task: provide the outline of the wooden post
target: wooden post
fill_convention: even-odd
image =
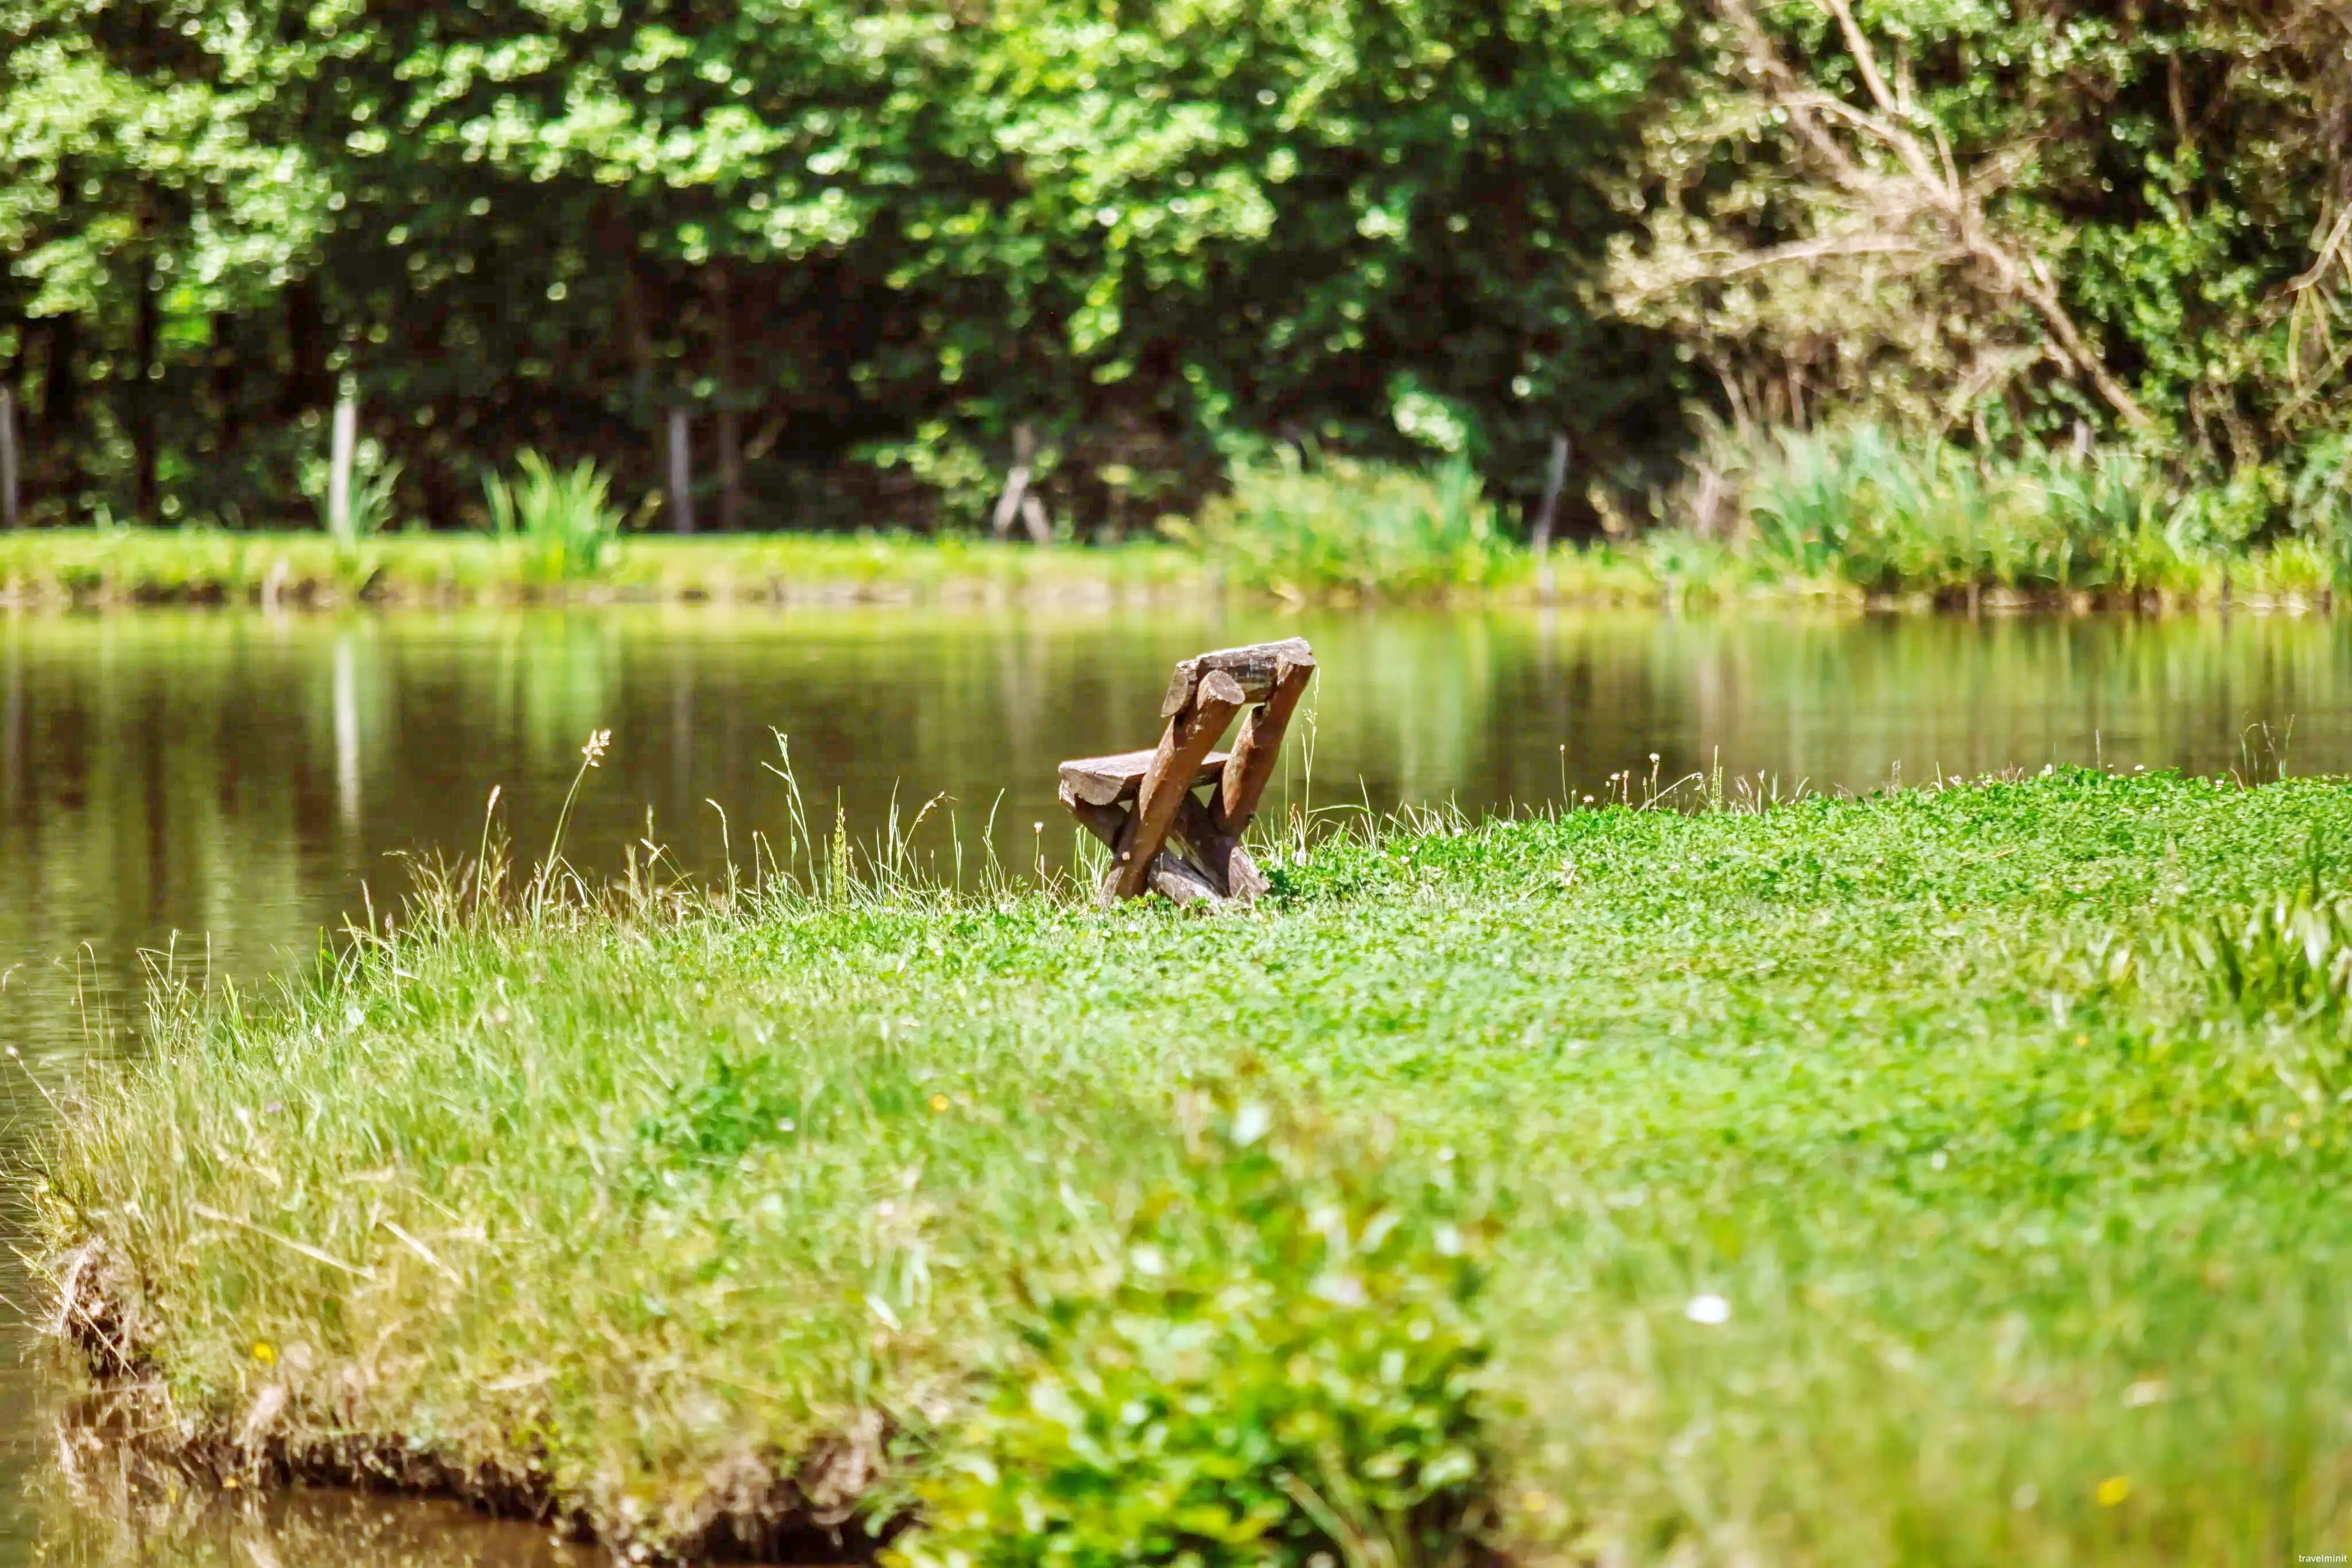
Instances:
[[[688,410],[682,404],[673,404],[669,412],[667,444],[668,496],[674,532],[688,536],[696,532],[691,487],[690,428]]]
[[[17,526],[19,515],[19,460],[17,445],[16,400],[12,388],[0,385],[0,528],[13,528]]]
[[[1570,454],[1570,439],[1564,431],[1554,432],[1545,485],[1534,519],[1531,542],[1538,565],[1538,591],[1546,600],[1551,597],[1555,586],[1549,554],[1558,505],[1564,486]]]
[[[351,489],[356,442],[356,403],[346,396],[336,402],[332,418],[328,500],[328,518],[331,532],[338,541],[348,543],[352,541]]]
[[[1153,861],[1190,792],[1191,784],[1211,749],[1245,701],[1244,688],[1231,674],[1213,670],[1200,679],[1192,704],[1169,720],[1150,768],[1141,782],[1136,805],[1122,832],[1105,892],[1112,897],[1133,897],[1143,889]]]
[[[1001,540],[1008,537],[1016,516],[1022,521],[1034,542],[1041,545],[1050,542],[1050,525],[1041,500],[1031,487],[1037,446],[1034,426],[1024,421],[1014,427],[1014,461],[991,520],[992,537]]]

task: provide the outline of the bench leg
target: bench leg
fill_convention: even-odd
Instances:
[[[1243,835],[1273,774],[1288,723],[1317,668],[1311,660],[1296,663],[1285,659],[1278,666],[1275,687],[1265,702],[1254,710],[1245,721],[1226,766],[1215,810],[1216,825],[1237,841]]]
[[[1110,897],[1135,897],[1144,890],[1152,864],[1185,802],[1192,799],[1190,787],[1202,762],[1245,701],[1240,684],[1220,671],[1201,679],[1192,706],[1169,722],[1150,768],[1140,783],[1136,807],[1122,829],[1107,886]]]
[[[1147,873],[1146,885],[1181,905],[1203,901],[1219,904],[1223,902],[1225,883],[1204,868],[1164,847],[1155,856]],[[1097,805],[1066,797],[1064,800],[1080,823],[1114,852],[1129,821],[1129,813],[1116,805]],[[1108,881],[1102,894],[1107,904],[1114,895]],[[1205,817],[1205,810],[1196,800],[1191,801],[1194,812]]]
[[[1179,813],[1173,831],[1184,843],[1186,859],[1203,872],[1209,881],[1229,898],[1246,904],[1266,892],[1269,884],[1236,836],[1225,831],[1216,821],[1214,809],[1189,797]]]

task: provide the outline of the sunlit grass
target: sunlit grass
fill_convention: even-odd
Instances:
[[[1084,1277],[1164,1205],[1218,1207],[1188,1095],[1315,1108],[1337,1170],[1403,1185],[1444,1178],[1454,1210],[1494,1230],[1473,1311],[1487,1344],[1479,1417],[1498,1456],[1483,1531],[1528,1562],[2273,1563],[2352,1530],[2347,1111],[2310,1068],[2345,1056],[2338,1009],[2249,1004],[2179,950],[2216,919],[2269,974],[2291,968],[2295,918],[2248,921],[2278,889],[2344,885],[2352,794],[2326,780],[2263,785],[2086,773],[1770,806],[1721,780],[1684,786],[1689,813],[1642,809],[1654,787],[1635,770],[1613,808],[1475,825],[1440,816],[1268,846],[1278,894],[1255,914],[1202,920],[1146,904],[1107,913],[1002,868],[957,894],[799,827],[730,889],[689,893],[646,874],[593,900],[559,875],[516,899],[459,875],[282,997],[167,998],[144,1058],[85,1081],[45,1156],[54,1240],[101,1239],[166,1426],[324,1453],[339,1434],[392,1435],[452,1462],[530,1473],[608,1536],[692,1542],[751,1476],[799,1475],[808,1512],[897,1508],[931,1467],[1006,1437],[967,1416],[1057,1354],[1020,1332],[1044,1283]]]
[[[142,528],[0,531],[0,600],[40,604],[221,601],[295,607],[354,602],[501,602],[550,597],[733,602],[1100,602],[1206,588],[1197,559],[1170,545],[1139,543],[1111,549],[1038,549],[964,539],[886,535],[749,534],[684,538],[672,536],[583,534],[582,498],[544,509],[545,528],[535,534],[520,525],[512,534],[383,533],[343,547],[323,534]]]

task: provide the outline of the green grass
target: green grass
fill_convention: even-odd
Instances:
[[[940,1527],[899,1543],[908,1563],[1171,1561],[1180,1511],[1197,1563],[1449,1562],[1475,1534],[1530,1563],[2275,1563],[2352,1540],[2352,1261],[2342,931],[2352,792],[2338,781],[2232,782],[2079,772],[1751,810],[1587,810],[1539,821],[1393,824],[1279,854],[1277,896],[1240,917],[1092,908],[1004,883],[955,895],[887,877],[733,891],[474,904],[466,876],[283,998],[167,1001],[142,1055],[80,1083],[43,1155],[52,1241],[101,1244],[116,1331],[148,1385],[150,1429],[216,1464],[428,1454],[453,1474],[518,1476],[612,1539],[708,1546],[732,1498],[804,1518],[917,1505]],[[1271,1509],[1257,1546],[1213,1541]],[[1121,1499],[1178,1499],[1154,1526]]]
[[[562,598],[782,602],[854,601],[950,602],[1002,600],[1082,602],[1205,591],[1205,577],[1194,557],[1170,545],[1137,544],[1112,549],[1036,549],[953,538],[791,534],[595,538],[565,532],[566,514],[551,506],[545,529],[519,526],[514,535],[383,533],[341,548],[324,534],[139,528],[0,531],[0,601],[99,604],[216,601],[328,605],[364,599],[391,602],[470,602]]]

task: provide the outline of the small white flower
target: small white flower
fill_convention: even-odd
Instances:
[[[1711,1292],[1696,1295],[1685,1304],[1685,1316],[1693,1322],[1711,1327],[1727,1322],[1731,1313],[1730,1304],[1724,1297]]]

